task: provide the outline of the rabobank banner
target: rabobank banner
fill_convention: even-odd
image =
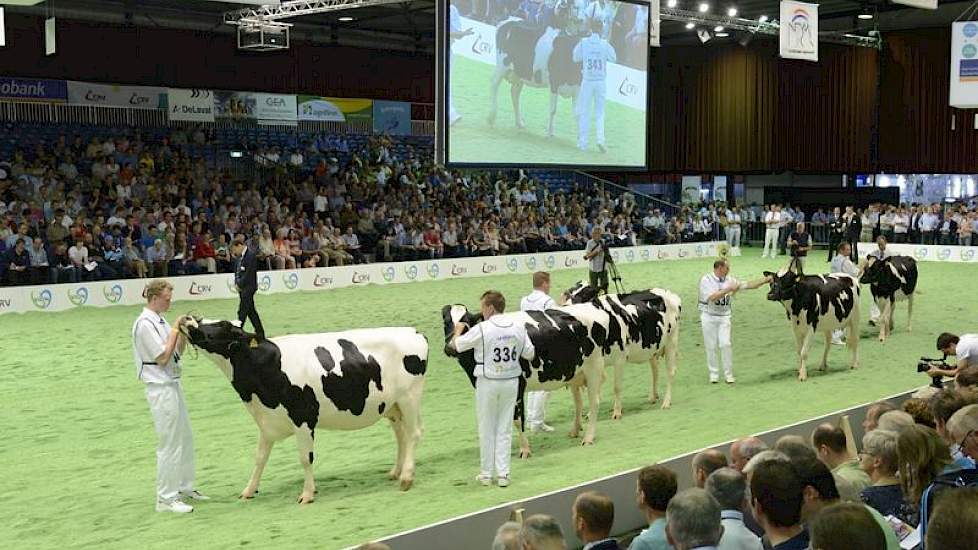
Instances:
[[[385,101],[375,100],[373,103],[373,130],[375,134],[406,135],[410,134],[411,128],[411,104],[405,102]]]
[[[62,80],[37,79],[0,77],[0,99],[24,101],[51,102],[65,102],[68,96],[67,87],[67,82]]]
[[[163,88],[140,86],[129,86],[98,84],[74,81],[67,81],[68,104],[118,107],[138,109],[163,110],[167,109],[167,90]]]
[[[327,97],[307,95],[298,95],[298,119],[305,121],[352,122],[369,122],[372,118],[372,100],[364,99],[331,98]]]
[[[580,251],[561,252],[359,265],[259,272],[258,277],[259,292],[263,294],[326,290],[355,286],[435,281],[466,277],[478,277],[508,274],[526,274],[542,270],[546,271],[578,269],[585,278],[587,265]],[[84,306],[101,307],[144,304],[143,291],[147,280],[142,279],[123,280],[54,285],[0,288],[0,313],[50,312],[63,311]],[[629,247],[612,249],[612,255],[617,264],[625,264],[686,259],[704,259],[717,257],[717,243],[692,243],[675,245]],[[174,286],[173,298],[177,301],[235,298],[233,273],[223,274],[174,277],[168,279]],[[739,249],[734,249],[733,255],[739,255]]]

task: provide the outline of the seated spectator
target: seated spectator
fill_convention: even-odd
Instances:
[[[281,267],[277,265],[277,261],[275,245],[271,236],[271,232],[266,226],[263,230],[258,240],[258,248],[256,256],[260,266],[266,270],[277,269],[282,269],[284,266],[284,259]]]
[[[752,458],[761,452],[768,449],[767,444],[757,437],[751,436],[734,441],[731,445],[730,449],[731,467],[739,471],[743,472],[745,466]]]
[[[329,237],[330,248],[335,252],[333,258],[337,265],[344,265],[353,261],[354,259],[353,255],[347,250],[346,244],[343,238],[339,227],[334,227]]]
[[[905,498],[918,509],[921,534],[925,535],[927,518],[932,510],[934,499],[929,497],[933,491],[934,483],[941,475],[955,472],[959,470],[954,464],[947,445],[934,429],[919,425],[914,425],[899,432],[897,439],[897,452],[901,484]]]
[[[896,410],[886,412],[879,417],[877,429],[881,429],[897,433],[904,428],[915,424],[914,419],[911,415],[903,411]]]
[[[753,459],[759,461],[754,469],[748,464],[750,480],[751,506],[754,516],[764,530],[771,550],[807,550],[809,543],[809,535],[801,523],[801,511],[803,499],[803,489],[801,481],[790,464],[784,460],[761,460],[763,452]]]
[[[878,419],[884,413],[897,409],[893,404],[888,401],[880,401],[875,403],[874,403],[867,408],[865,417],[862,423],[864,433],[867,433],[877,428]]]
[[[43,241],[39,236],[33,239],[32,244],[28,251],[31,269],[31,284],[43,284],[47,282],[56,283],[57,271],[51,266]]]
[[[218,273],[227,273],[232,271],[232,262],[229,245],[227,241],[227,235],[222,232],[218,234],[218,240],[216,246],[214,247],[215,253],[215,260]]]
[[[207,233],[203,233],[199,235],[199,240],[197,244],[193,249],[193,258],[198,267],[210,274],[217,273],[217,267],[216,252],[213,246],[211,234]]]
[[[842,496],[848,501],[859,501],[859,493],[871,484],[869,476],[860,468],[858,459],[849,458],[846,435],[842,429],[837,426],[827,423],[817,426],[812,435],[812,442],[819,460],[832,470],[833,474],[849,483],[854,494],[847,494]]]
[[[778,439],[774,448],[788,456],[791,461],[795,461],[801,459],[817,459],[817,455],[812,447],[807,443],[803,437],[795,435],[785,435]]]
[[[62,282],[75,283],[79,282],[80,272],[75,266],[68,254],[64,243],[54,245],[51,261],[52,267],[52,278],[51,283],[54,284]]]
[[[301,240],[297,231],[293,229],[289,229],[287,241],[288,248],[288,252],[292,259],[292,264],[297,267],[303,266],[307,259],[306,255],[303,252],[301,245]]]
[[[423,238],[424,245],[429,249],[431,258],[442,258],[445,254],[445,247],[441,240],[440,232],[438,228],[437,224],[428,224],[424,233]]]
[[[963,454],[958,442],[948,430],[946,424],[957,411],[975,402],[973,396],[954,389],[943,389],[929,399],[930,410],[934,418],[937,432],[949,447],[952,458],[957,466],[961,468],[975,468],[974,460]]]
[[[303,238],[301,242],[301,250],[304,257],[303,267],[324,267],[328,265],[328,258],[321,250],[321,244],[318,237],[314,231],[309,231]]]
[[[595,492],[585,492],[577,496],[572,508],[572,520],[577,538],[583,542],[588,550],[619,550],[619,546],[616,540],[609,536],[614,522],[614,505],[611,499],[605,495]]]
[[[361,264],[366,262],[366,261],[361,251],[361,247],[358,236],[354,231],[353,226],[349,225],[346,229],[346,231],[341,237],[344,246],[346,251],[351,257],[354,263]]]
[[[852,503],[837,503],[827,507],[815,516],[809,527],[811,536],[811,547],[820,550],[850,550],[856,548],[863,550],[887,550],[886,540],[883,529],[878,525],[870,513],[865,507]]]
[[[886,430],[874,430],[863,437],[862,443],[863,449],[860,453],[860,466],[870,477],[872,484],[860,493],[862,501],[885,516],[893,515],[908,523],[916,523],[916,514],[904,497],[897,473],[897,434]]]
[[[124,238],[124,245],[122,250],[123,254],[123,264],[126,271],[131,274],[139,278],[147,278],[147,265],[138,248],[134,245],[131,237]]]
[[[667,509],[667,533],[669,541],[676,550],[691,550],[699,548],[704,550],[716,547],[720,541],[723,530],[721,523],[721,513],[720,506],[712,496],[704,490],[699,488],[692,488],[679,493],[671,500]]]
[[[508,521],[498,528],[492,544],[492,550],[520,550],[519,545],[519,535],[521,527],[519,523],[512,521]]]
[[[671,470],[662,466],[646,466],[639,471],[637,483],[637,493],[638,505],[645,517],[648,527],[641,532],[631,543],[628,550],[667,550],[671,548],[666,535],[666,510],[669,502],[677,492],[677,477]]]
[[[566,550],[566,545],[560,524],[552,516],[537,514],[525,519],[519,532],[520,550]]]
[[[761,539],[748,528],[745,523],[745,511],[747,507],[746,496],[747,483],[744,474],[734,469],[725,467],[714,471],[707,479],[705,486],[706,491],[716,500],[720,507],[723,532],[720,542],[717,546],[718,550],[762,550]]]
[[[978,365],[969,366],[959,371],[955,379],[958,388],[969,391],[973,395],[978,395]]]
[[[30,258],[25,245],[25,240],[22,238],[17,238],[14,243],[14,247],[8,250],[7,265],[7,274],[9,282],[12,286],[26,285],[30,284],[31,280],[30,263]]]
[[[274,260],[275,264],[275,269],[296,269],[296,262],[291,253],[288,239],[280,233],[280,237],[274,240],[275,252]]]
[[[692,471],[694,483],[697,488],[703,488],[709,475],[715,471],[728,465],[726,456],[721,452],[714,449],[707,449],[696,454],[692,461]]]
[[[978,538],[978,487],[971,487],[956,490],[944,496],[934,509],[933,518],[927,532],[924,547],[928,550],[961,550],[967,548],[974,548],[975,542]]]
[[[126,275],[124,264],[124,253],[120,242],[111,237],[104,238],[103,252],[106,265],[110,271],[105,278],[109,279],[127,276]]]
[[[168,276],[169,270],[169,252],[164,245],[163,240],[158,238],[151,247],[146,249],[146,260],[149,271],[149,277],[153,278],[164,277]]]

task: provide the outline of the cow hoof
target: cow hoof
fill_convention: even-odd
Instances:
[[[575,430],[571,430],[568,434],[569,439],[570,438],[574,438],[575,439],[579,437],[579,431]]]
[[[239,495],[239,499],[245,500],[249,500],[254,498],[254,496],[259,492],[256,490],[250,490],[246,489]]]
[[[521,450],[519,454],[519,458],[522,459],[526,459],[530,458],[531,454],[532,454],[530,450]]]
[[[299,504],[308,504],[314,502],[314,495],[307,493],[303,493],[298,497],[297,502]]]
[[[858,367],[858,363],[850,366],[851,371],[852,370],[856,370]]]
[[[658,395],[654,395],[649,397],[648,402],[653,405],[657,403],[659,399],[659,397]]]
[[[413,485],[413,479],[401,479],[400,482],[400,490],[403,491],[408,491]]]
[[[819,370],[823,372],[827,371],[827,364],[824,364],[819,366]]]
[[[671,401],[664,401],[661,406],[662,409],[669,409],[671,406]]]
[[[622,412],[620,411],[614,411],[612,414],[612,419],[615,420],[620,420],[622,417]]]
[[[586,438],[582,441],[581,445],[584,446],[590,446],[594,444],[593,439],[594,438]]]
[[[798,377],[798,381],[803,382],[807,380],[807,373],[799,373]]]
[[[396,468],[391,470],[388,474],[388,478],[391,480],[396,480],[400,478],[400,471]]]

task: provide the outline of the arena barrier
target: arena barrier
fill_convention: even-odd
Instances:
[[[261,271],[258,276],[259,292],[263,294],[324,290],[370,284],[396,284],[504,274],[524,274],[542,270],[583,269],[587,264],[581,251],[558,252],[370,264],[291,270]],[[121,305],[135,305],[144,303],[143,293],[146,279],[126,279],[66,284],[0,288],[0,314],[35,311],[56,312],[83,306],[107,307]],[[620,265],[656,261],[716,257],[718,242],[704,242],[673,245],[625,247],[612,249],[612,258]],[[169,277],[175,288],[173,298],[177,301],[234,298],[236,294],[231,273],[221,274]],[[739,255],[739,249],[734,249],[730,255]]]
[[[978,246],[936,245],[906,244],[888,243],[887,248],[891,253],[913,257],[918,261],[950,262],[959,263],[978,263]],[[868,242],[861,242],[858,246],[859,255],[864,257],[871,251],[877,248],[876,243]]]
[[[611,497],[615,504],[615,520],[612,534],[618,537],[648,527],[635,502],[637,468],[625,472],[522,500],[513,502],[393,535],[381,540],[397,550],[456,550],[462,548],[489,548],[498,527],[508,520],[516,510],[523,510],[523,518],[536,514],[553,515],[562,525],[569,549],[581,548],[582,544],[574,535],[571,518],[571,508],[576,496],[585,491],[599,491]],[[847,415],[856,441],[861,441],[863,433],[861,425],[870,403],[842,410],[758,434],[771,448],[782,435],[797,435],[808,439],[816,426],[824,422],[835,423],[840,415]],[[660,461],[648,456],[649,464],[658,463],[676,473],[680,490],[695,486],[691,475],[693,457],[704,448]],[[906,392],[883,398],[897,403],[910,397],[912,392]],[[729,456],[730,440],[707,448],[714,448]],[[598,445],[614,445],[614,442],[604,441]]]

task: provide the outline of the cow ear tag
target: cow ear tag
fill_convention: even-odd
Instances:
[[[256,348],[258,347],[258,343],[256,339],[254,338],[252,338],[249,345],[250,348]]]

